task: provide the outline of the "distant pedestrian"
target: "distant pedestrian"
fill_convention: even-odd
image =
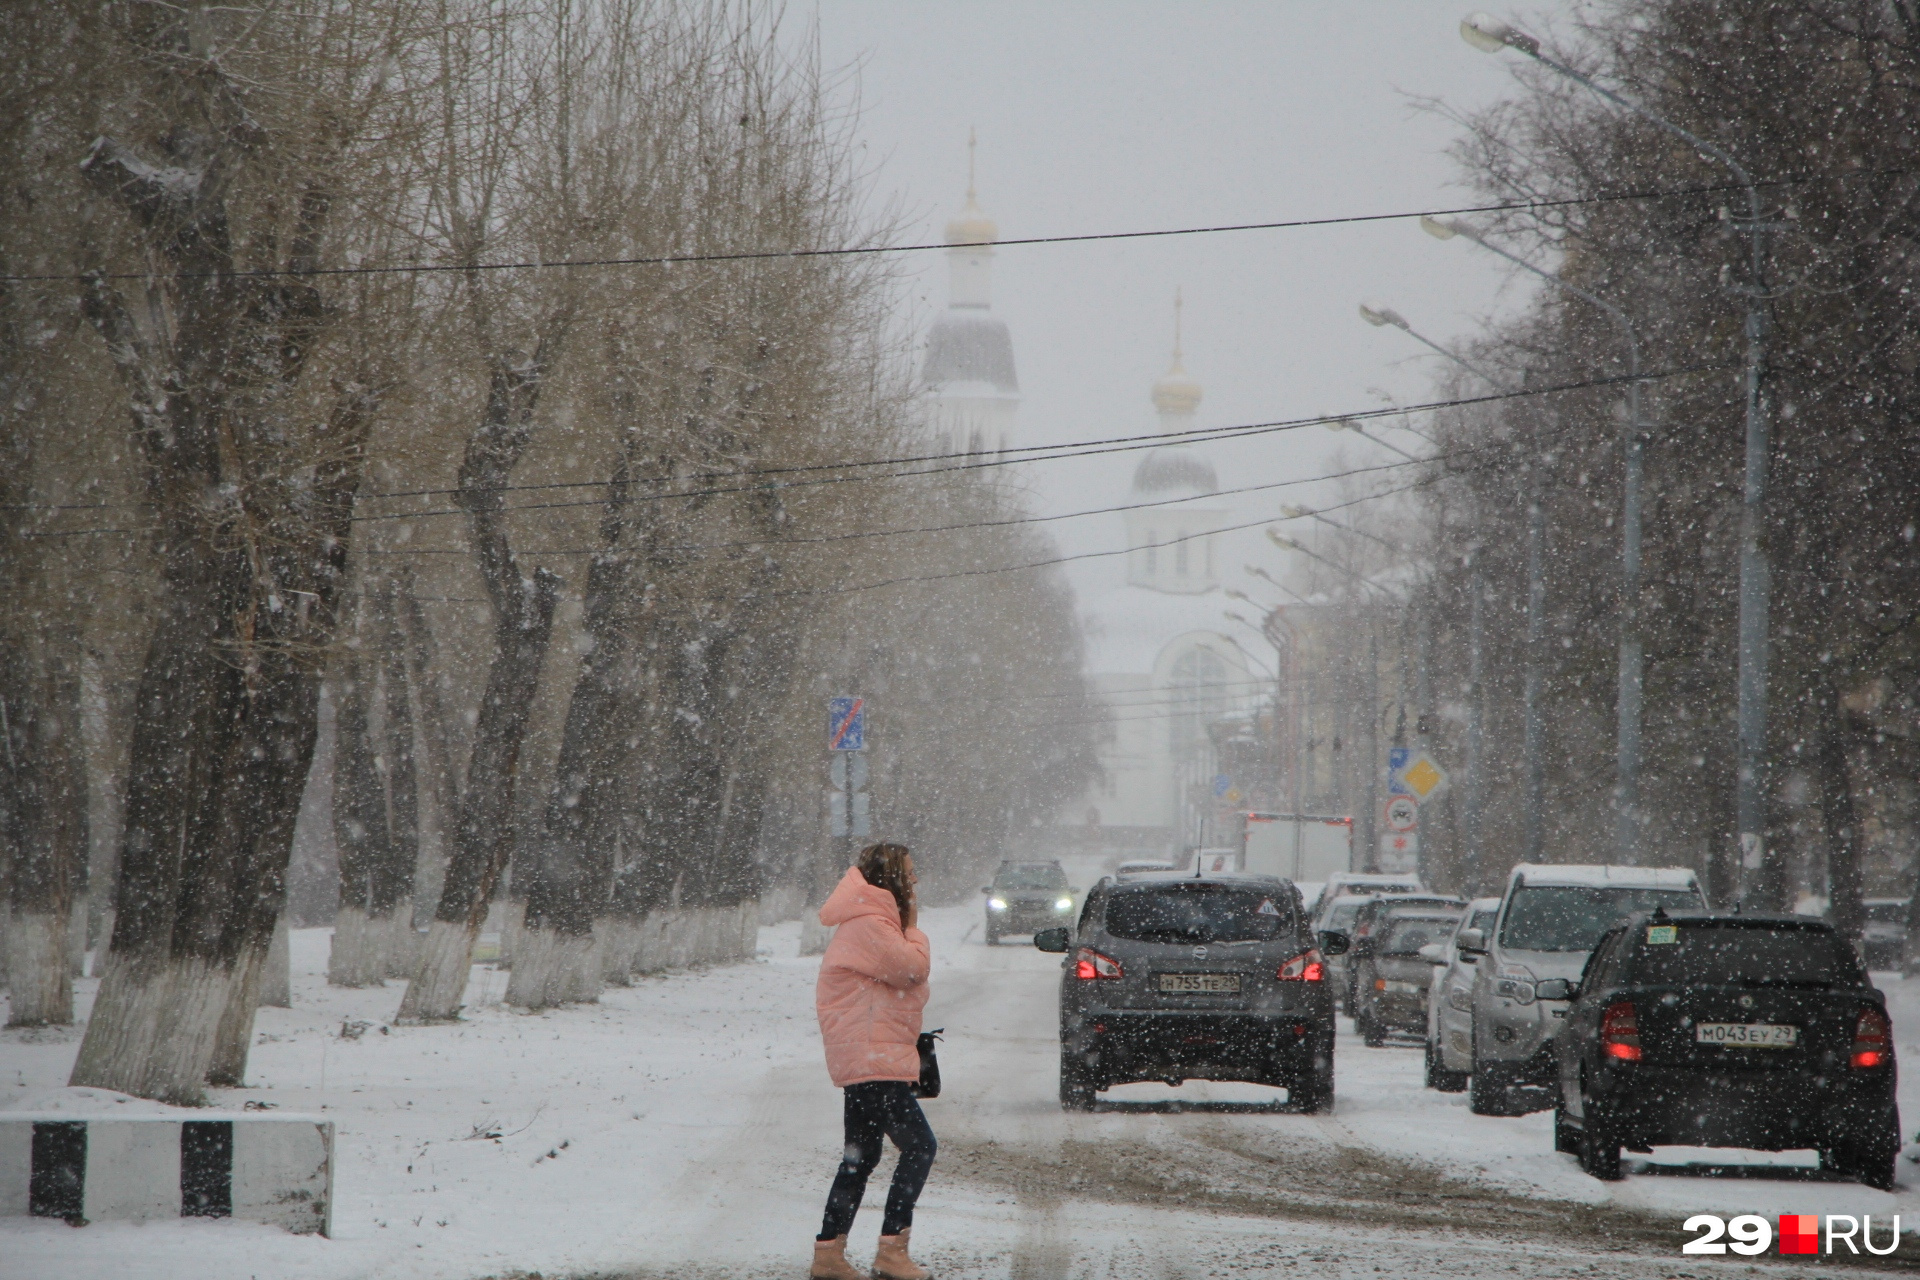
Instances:
[[[816,1240],[811,1275],[814,1280],[866,1280],[846,1259],[847,1238],[870,1175],[881,1157],[883,1135],[901,1152],[886,1203],[872,1275],[880,1280],[929,1280],[931,1273],[914,1263],[907,1252],[914,1206],[933,1164],[937,1143],[912,1088],[921,1073],[917,1043],[928,995],[929,940],[917,926],[916,878],[908,848],[883,842],[864,849],[819,912],[820,922],[837,929],[824,955],[817,984],[816,1003],[829,1074],[844,1093],[845,1147]]]

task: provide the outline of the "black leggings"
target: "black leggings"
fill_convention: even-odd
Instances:
[[[883,1135],[893,1141],[900,1154],[885,1207],[881,1235],[894,1236],[911,1226],[914,1206],[929,1174],[937,1149],[936,1139],[907,1081],[866,1081],[844,1087],[845,1149],[826,1204],[819,1240],[829,1240],[848,1234],[861,1203],[869,1176],[881,1158]]]

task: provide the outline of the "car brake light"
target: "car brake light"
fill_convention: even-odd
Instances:
[[[1600,1038],[1605,1056],[1620,1061],[1641,1061],[1642,1053],[1638,1032],[1636,1010],[1630,1001],[1619,1001],[1609,1006],[1603,1014],[1600,1029]]]
[[[1856,1025],[1850,1064],[1856,1068],[1873,1068],[1884,1064],[1891,1056],[1890,1022],[1885,1014],[1877,1009],[1869,1008],[1862,1011]]]
[[[1118,979],[1124,976],[1122,968],[1116,961],[1090,948],[1083,947],[1076,953],[1075,978],[1082,980],[1105,979]]]
[[[1322,982],[1325,978],[1325,967],[1323,958],[1317,949],[1310,949],[1283,964],[1276,973],[1277,980],[1288,981]]]

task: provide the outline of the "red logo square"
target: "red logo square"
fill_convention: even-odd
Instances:
[[[1779,1251],[1783,1254],[1818,1254],[1819,1216],[1806,1214],[1792,1215],[1779,1215]]]

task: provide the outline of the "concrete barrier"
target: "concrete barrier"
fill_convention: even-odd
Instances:
[[[192,1119],[139,1115],[92,1119],[69,1111],[41,1112],[0,1111],[0,1216],[56,1217],[77,1225],[100,1220],[140,1220],[171,1217],[224,1217],[279,1225],[294,1233],[330,1235],[333,1186],[334,1124],[308,1116],[205,1112]]]

